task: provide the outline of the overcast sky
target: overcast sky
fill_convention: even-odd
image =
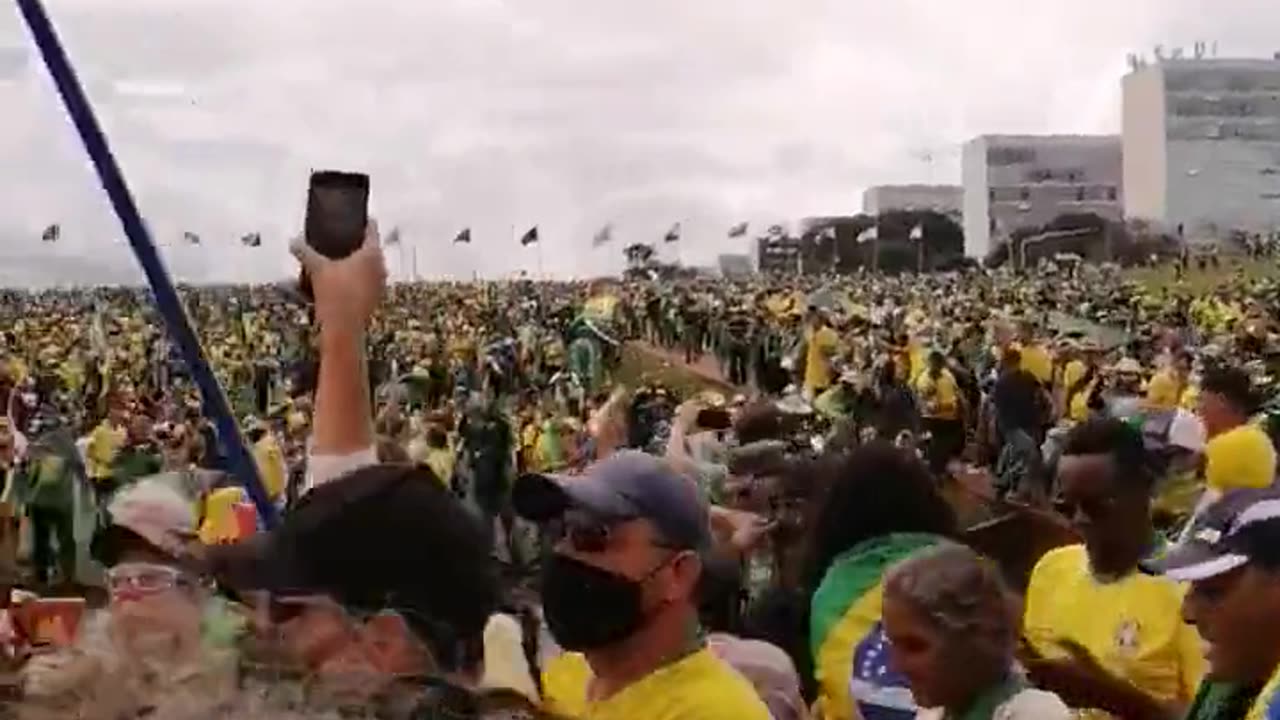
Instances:
[[[859,211],[862,188],[874,183],[959,182],[958,143],[987,132],[1117,132],[1126,53],[1216,40],[1222,56],[1269,55],[1279,48],[1280,3],[1266,0],[533,0],[46,0],[144,212],[176,275],[189,280],[271,278],[290,270],[284,242],[301,221],[307,173],[313,166],[365,170],[373,176],[374,210],[385,228],[399,224],[424,276],[495,275],[539,267],[538,251],[520,248],[514,236],[537,223],[545,272],[579,275],[618,268],[625,243],[657,241],[676,220],[684,225],[683,260],[703,263],[736,246],[724,233],[737,220],[765,223]],[[12,3],[0,6],[0,282],[111,279],[136,275],[121,233]],[[590,236],[608,221],[615,227],[615,246],[591,250]],[[64,240],[55,246],[38,243],[39,229],[56,220],[63,224]],[[267,246],[256,251],[236,247],[238,235],[261,230]],[[175,242],[187,228],[205,237],[199,250]],[[453,246],[450,237],[471,226],[473,245]],[[409,252],[388,251],[395,272]]]

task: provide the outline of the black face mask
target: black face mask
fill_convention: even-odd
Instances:
[[[553,637],[567,651],[584,651],[614,645],[631,636],[642,627],[645,617],[642,605],[642,582],[596,567],[560,553],[552,553],[542,572],[541,586],[544,615]]]

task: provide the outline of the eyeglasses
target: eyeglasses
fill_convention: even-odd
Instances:
[[[118,564],[106,571],[106,584],[109,595],[114,600],[138,599],[178,588],[190,588],[195,586],[195,582],[182,570],[170,566],[151,563],[131,562]]]

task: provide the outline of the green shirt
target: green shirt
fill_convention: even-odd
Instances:
[[[1185,720],[1243,720],[1260,688],[1242,688],[1231,684],[1204,680],[1200,685],[1190,708],[1185,716]]]

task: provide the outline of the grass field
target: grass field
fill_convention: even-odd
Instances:
[[[684,397],[706,390],[713,390],[723,393],[729,394],[733,391],[729,386],[709,380],[698,374],[646,351],[637,345],[629,343],[624,349],[620,368],[617,374],[617,380],[628,387],[638,387],[651,382],[656,382]]]
[[[1185,277],[1182,286],[1194,293],[1202,293],[1209,292],[1230,282],[1239,275],[1243,275],[1246,279],[1280,278],[1280,260],[1252,260],[1224,257],[1220,269],[1195,270],[1194,264]],[[1126,271],[1126,276],[1155,290],[1177,286],[1176,272],[1172,265],[1163,265],[1155,268],[1137,268]]]

